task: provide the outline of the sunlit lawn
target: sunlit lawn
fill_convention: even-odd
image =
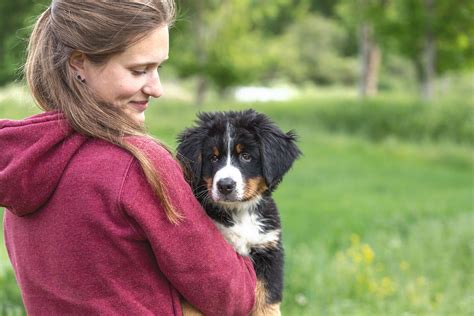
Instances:
[[[391,138],[376,142],[346,133],[329,133],[315,126],[308,118],[308,105],[289,104],[220,104],[208,105],[201,110],[208,110],[252,107],[271,115],[283,129],[295,129],[300,136],[299,144],[304,154],[284,180],[275,195],[282,216],[286,258],[285,287],[283,307],[283,315],[472,315],[474,303],[474,250],[473,151],[471,147],[445,143],[411,143]],[[177,133],[192,123],[196,109],[189,104],[163,100],[152,105],[147,114],[150,131],[174,148]],[[20,118],[35,111],[32,107],[25,108],[5,100],[0,106],[0,117]],[[0,269],[7,269],[5,254],[2,249]]]

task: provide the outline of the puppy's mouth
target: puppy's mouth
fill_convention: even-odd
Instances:
[[[212,198],[213,203],[217,206],[222,210],[232,213],[238,213],[255,209],[259,205],[263,198],[261,195],[256,195],[249,198],[239,198],[221,197],[217,197],[217,199]]]
[[[237,188],[229,188],[225,189],[220,186],[218,185],[211,189],[210,194],[213,201],[217,203],[221,203],[238,202],[243,201],[243,197],[242,194],[239,194]],[[217,186],[217,191],[216,189]]]
[[[208,195],[214,203],[228,206],[237,203],[242,203],[249,202],[260,199],[262,195],[268,189],[262,177],[259,177],[245,180],[243,187],[239,186],[236,182],[229,178],[221,179],[216,182],[214,182],[212,178],[204,178],[208,192]]]
[[[219,203],[229,203],[245,201],[243,199],[237,196],[237,194],[224,195],[222,194],[214,194],[214,192],[211,192],[211,197],[214,202]]]
[[[211,191],[208,192],[214,204],[219,205],[227,209],[233,209],[237,210],[248,207],[252,207],[258,205],[262,199],[262,194],[257,192],[249,195],[246,191],[244,195],[239,195],[235,193],[227,195],[223,194],[215,194]]]

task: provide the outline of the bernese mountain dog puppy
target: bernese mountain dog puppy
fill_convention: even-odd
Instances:
[[[283,288],[283,254],[280,218],[276,205],[271,195],[293,163],[301,153],[295,143],[296,137],[293,131],[284,133],[266,116],[253,110],[225,112],[200,113],[196,122],[197,126],[187,129],[178,136],[177,157],[185,168],[194,193],[225,238],[239,254],[251,257],[258,279],[257,290],[257,301],[252,315],[279,315]]]

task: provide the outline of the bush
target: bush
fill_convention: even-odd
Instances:
[[[370,101],[361,101],[349,100],[345,102],[328,103],[314,108],[314,117],[317,123],[327,129],[359,134],[373,140],[379,140],[392,137],[414,141],[446,141],[474,145],[474,106],[465,104],[426,104],[419,102],[380,101],[375,99]]]

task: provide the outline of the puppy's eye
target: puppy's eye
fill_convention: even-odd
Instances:
[[[213,163],[215,163],[219,161],[219,157],[215,155],[212,155],[209,160]]]
[[[250,162],[252,158],[250,154],[243,152],[245,153],[241,153],[240,158],[242,161],[246,162]]]

